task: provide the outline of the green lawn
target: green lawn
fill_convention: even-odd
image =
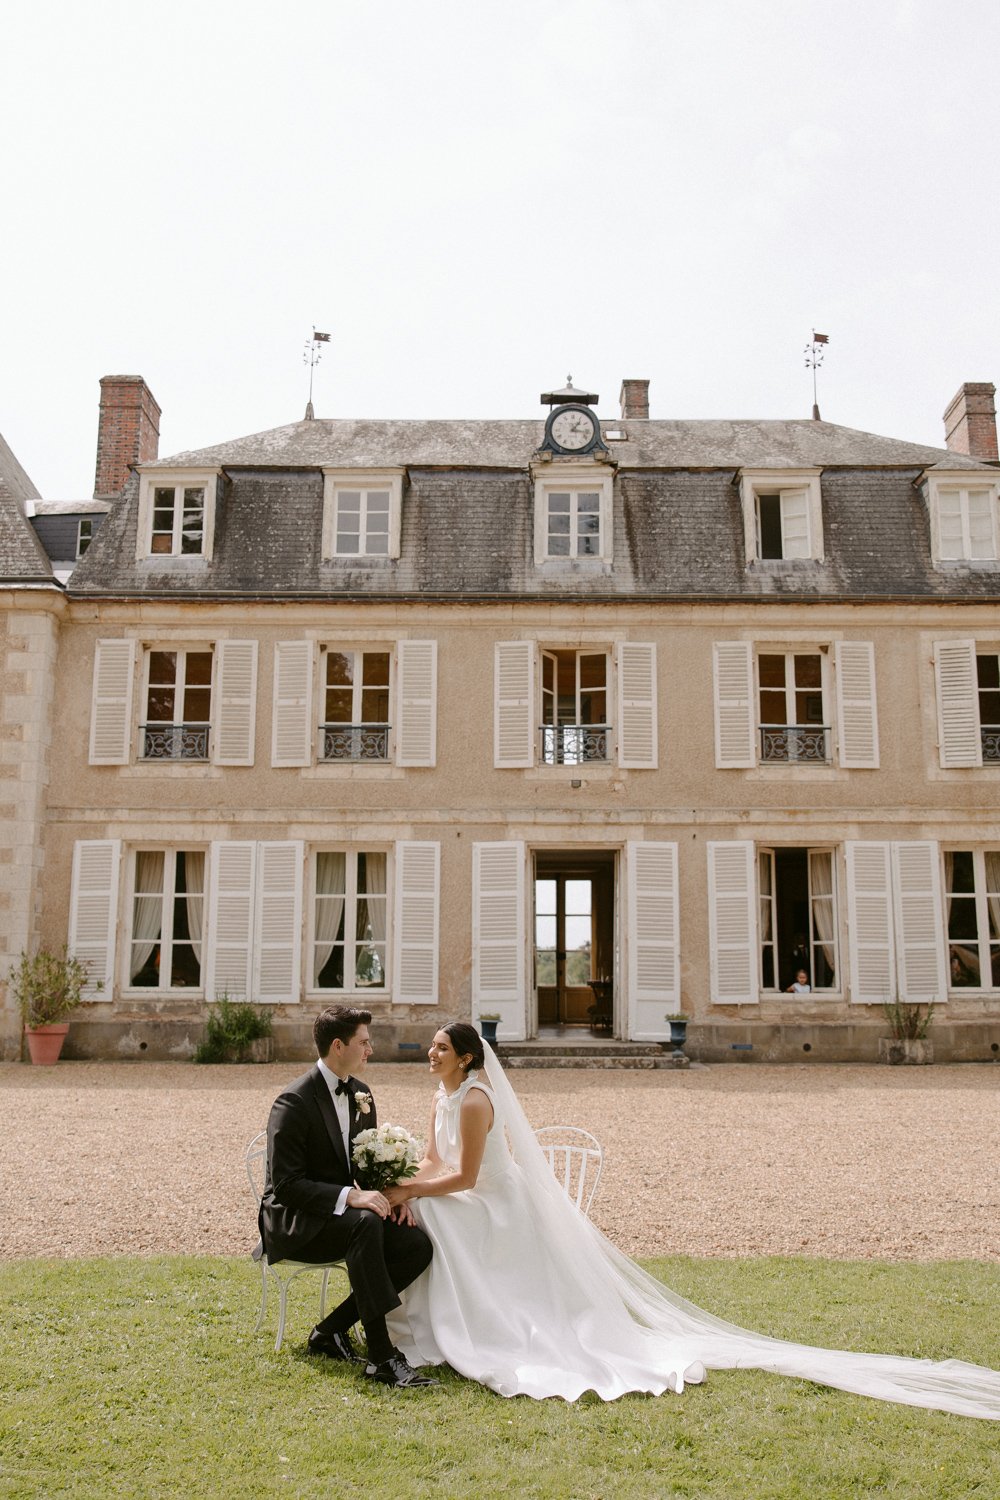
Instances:
[[[884,1404],[764,1374],[719,1372],[678,1398],[629,1397],[613,1404],[507,1401],[446,1372],[442,1390],[402,1394],[371,1387],[355,1371],[304,1356],[304,1338],[316,1314],[312,1277],[294,1287],[286,1347],[274,1354],[275,1306],[266,1332],[253,1338],[259,1281],[249,1259],[187,1258],[17,1262],[0,1265],[0,1497],[241,1497],[480,1497],[513,1494],[562,1500],[665,1496],[815,1500],[880,1496],[994,1500],[998,1493],[1000,1425]],[[971,1262],[903,1265],[796,1260],[710,1261],[675,1258],[647,1264],[685,1296],[739,1324],[800,1341],[929,1357],[954,1356],[995,1366],[1000,1362],[996,1267]]]

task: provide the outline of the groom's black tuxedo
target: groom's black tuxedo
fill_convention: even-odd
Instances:
[[[268,1124],[268,1167],[259,1218],[260,1233],[270,1260],[301,1259],[306,1246],[328,1224],[343,1188],[354,1184],[354,1168],[346,1159],[341,1128],[324,1076],[317,1065],[287,1087],[273,1105]],[[350,1076],[347,1081],[351,1142],[360,1130],[377,1126],[377,1114],[372,1096],[360,1081]],[[363,1115],[355,1099],[359,1093],[370,1101],[368,1113]]]
[[[370,1209],[346,1208],[340,1216],[334,1213],[343,1188],[354,1186],[354,1170],[345,1153],[342,1131],[325,1077],[317,1065],[287,1087],[273,1104],[268,1123],[267,1175],[259,1215],[260,1233],[269,1261],[289,1259],[316,1262],[344,1259],[353,1294],[319,1326],[325,1331],[345,1332],[360,1318],[367,1327],[399,1304],[398,1291],[408,1286],[430,1261],[432,1245],[420,1228],[382,1219]],[[353,1077],[347,1079],[350,1139],[378,1123],[374,1100],[365,1085]]]

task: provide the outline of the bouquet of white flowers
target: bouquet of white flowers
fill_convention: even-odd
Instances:
[[[361,1132],[354,1138],[352,1156],[357,1168],[357,1181],[364,1189],[381,1191],[414,1176],[417,1172],[422,1153],[419,1143],[405,1128],[389,1124],[384,1124],[376,1128],[371,1128]]]

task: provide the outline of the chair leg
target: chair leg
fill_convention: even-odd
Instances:
[[[261,1263],[261,1268],[262,1288],[261,1303],[257,1322],[253,1332],[255,1334],[259,1332],[263,1325],[265,1319],[267,1303],[267,1270],[265,1264]]]
[[[279,1283],[279,1320],[277,1336],[275,1346],[275,1352],[280,1352],[283,1340],[287,1309],[287,1299],[289,1283],[281,1279]]]
[[[326,1317],[326,1302],[329,1277],[330,1272],[328,1268],[323,1270],[321,1286],[320,1307],[320,1322]]]

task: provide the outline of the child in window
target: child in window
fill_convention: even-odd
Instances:
[[[803,968],[799,968],[796,972],[795,980],[786,990],[787,993],[809,993],[811,989],[808,972]]]

